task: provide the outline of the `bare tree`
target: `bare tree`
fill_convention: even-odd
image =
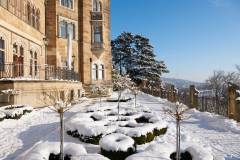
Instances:
[[[207,86],[206,87],[206,88],[214,91],[215,97],[215,106],[218,108],[217,113],[219,113],[219,105],[222,98],[223,97],[227,97],[227,88],[229,83],[234,83],[234,84],[238,83],[239,79],[239,75],[234,72],[229,72],[225,73],[223,70],[214,70],[213,73],[213,75],[209,77],[206,81]]]
[[[164,113],[167,113],[173,117],[176,121],[176,148],[177,160],[180,160],[180,121],[182,121],[188,119],[189,119],[189,117],[185,117],[184,115],[185,111],[189,110],[189,107],[181,103],[177,102],[173,103],[171,103],[170,108],[163,107]]]
[[[119,105],[121,96],[121,92],[125,89],[130,88],[133,86],[134,86],[134,82],[132,82],[130,78],[129,79],[128,75],[120,75],[118,71],[117,70],[113,70],[112,79],[112,83],[114,88],[118,89],[118,121],[119,119],[119,107],[120,107]]]
[[[132,94],[135,96],[135,108],[136,106],[136,97],[140,92],[139,88],[137,87],[132,87],[131,89],[130,87],[131,93]]]
[[[92,88],[92,92],[99,95],[100,101],[100,108],[101,106],[101,99],[102,95],[105,95],[109,93],[109,89],[107,87],[103,86],[96,86]]]
[[[49,92],[45,91],[42,93],[37,95],[37,97],[44,106],[47,107],[60,115],[60,160],[63,160],[64,158],[64,152],[63,148],[64,138],[64,124],[63,119],[64,113],[71,109],[76,103],[77,95],[75,94],[74,96],[73,90],[63,87],[57,88],[59,87],[53,87]]]
[[[0,91],[4,94],[7,95],[9,101],[10,96],[12,95],[14,95],[12,96],[17,95],[22,93],[22,90],[16,89],[6,89],[8,90],[4,90]],[[11,106],[12,108],[12,105]]]

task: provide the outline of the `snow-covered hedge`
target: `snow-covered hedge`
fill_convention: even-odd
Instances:
[[[119,121],[118,120],[117,110],[113,109],[109,111],[95,112],[91,112],[79,114],[76,115],[66,122],[65,126],[66,126],[68,134],[74,137],[78,137],[82,141],[87,143],[98,144],[100,139],[105,136],[112,133],[120,133],[128,136],[133,138],[137,144],[143,144],[149,142],[153,140],[155,136],[160,136],[158,135],[166,133],[167,123],[156,115],[148,113],[140,113],[133,111],[120,110],[121,115]],[[143,117],[148,123],[144,121],[143,123],[138,120]]]
[[[0,112],[1,113],[5,114],[5,118],[8,119],[20,119],[22,115],[24,115],[26,113],[30,113],[33,109],[33,107],[32,106],[24,105],[13,105],[9,106],[1,107]]]
[[[134,140],[128,136],[122,134],[116,133],[112,133],[114,134],[108,135],[100,139],[99,144],[101,147],[101,154],[111,159],[118,160],[123,160],[127,157],[135,153],[136,153],[136,148],[134,144]]]
[[[0,122],[4,120],[6,116],[4,113],[0,112]]]
[[[145,157],[151,156],[152,159],[171,160],[170,157],[171,154],[175,152],[176,152],[176,148],[175,144],[163,143],[159,143],[155,144],[150,144],[145,150],[145,151],[129,156],[126,160],[145,160]],[[223,160],[225,159],[221,157],[217,157],[211,154],[204,148],[196,144],[194,144],[191,142],[183,142],[185,143],[181,143],[181,153],[189,152],[191,155],[193,160]]]
[[[49,159],[50,154],[58,155],[60,152],[60,143],[58,142],[44,142],[37,145],[32,149],[23,157],[22,156],[22,160],[38,160]],[[108,158],[101,156],[103,155],[97,154],[87,154],[87,152],[85,148],[81,145],[80,144],[68,143],[65,142],[64,145],[64,155],[67,156],[65,155],[71,156],[71,160],[80,160],[78,159],[85,160],[108,160]]]

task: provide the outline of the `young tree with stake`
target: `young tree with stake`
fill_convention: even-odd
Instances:
[[[118,89],[118,121],[119,119],[119,110],[120,106],[119,105],[120,103],[121,93],[124,89],[131,88],[131,86],[135,85],[134,84],[128,76],[129,75],[120,75],[118,71],[117,70],[113,70],[112,79],[112,81],[113,87]]]
[[[71,89],[62,87],[61,88],[55,87],[50,91],[48,92],[43,92],[43,93],[38,95],[38,99],[43,103],[45,107],[47,107],[60,115],[60,160],[63,160],[64,158],[64,152],[63,148],[64,138],[64,123],[63,119],[64,113],[71,109],[76,103],[76,98],[77,96],[72,94],[71,91]]]
[[[164,113],[168,113],[171,116],[176,120],[176,132],[177,130],[176,135],[176,159],[179,160],[180,160],[180,121],[182,121],[187,119],[190,117],[185,117],[184,115],[185,111],[189,110],[189,108],[185,105],[181,103],[177,102],[173,103],[171,103],[170,108],[163,107]]]

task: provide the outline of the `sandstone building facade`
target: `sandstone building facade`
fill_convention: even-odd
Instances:
[[[43,83],[49,83],[54,84],[54,81],[61,80],[60,72],[71,70],[71,76],[74,71],[74,82],[66,81],[66,85],[74,83],[72,86],[79,91],[84,86],[101,84],[106,81],[111,81],[111,59],[110,36],[110,0],[21,0],[0,0],[0,78],[1,82],[0,86],[0,90],[6,89],[7,83],[16,83],[20,80],[22,85],[23,81],[27,84],[34,80],[34,84],[30,90],[40,89],[40,86],[50,86]],[[71,37],[72,51],[71,59],[69,62],[68,53],[68,36]],[[23,97],[17,101],[24,102]],[[58,73],[55,71],[58,66]],[[54,72],[55,76],[50,76]],[[36,80],[40,82],[35,84]],[[11,85],[17,87],[19,85]],[[69,78],[67,73],[67,79]]]

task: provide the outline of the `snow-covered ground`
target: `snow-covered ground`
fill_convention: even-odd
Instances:
[[[36,109],[32,112],[26,115],[23,115],[21,119],[18,120],[6,119],[0,123],[0,159],[12,160],[13,159],[20,159],[32,149],[36,143],[47,142],[59,142],[59,115],[47,108],[42,109]],[[240,160],[240,124],[234,121],[224,117],[204,112],[204,113],[194,110],[190,110],[185,114],[190,117],[187,121],[181,122],[181,141],[188,144],[193,143],[206,149],[214,155],[223,157],[227,160]],[[147,144],[137,146],[137,151],[142,153],[143,156],[146,148],[152,148],[150,146],[161,144],[175,144],[176,130],[175,120],[169,115],[164,113],[162,107],[170,104],[164,99],[156,98],[141,92],[137,97],[137,103],[149,107],[152,113],[159,115],[163,120],[167,121],[168,125],[167,133],[165,135],[155,138],[155,140]],[[87,108],[91,107],[92,108],[99,107],[99,100],[93,99],[85,99],[83,103],[77,105],[65,114],[65,121],[67,120],[79,112],[85,112]],[[86,149],[87,153],[98,153],[100,149],[99,145],[85,144],[77,139],[65,134],[65,142],[80,144]],[[102,102],[102,106],[117,105],[117,102],[107,102],[103,97]],[[134,100],[126,103],[122,102],[119,106],[124,107],[133,106]],[[145,156],[149,154],[150,153],[146,153]]]

